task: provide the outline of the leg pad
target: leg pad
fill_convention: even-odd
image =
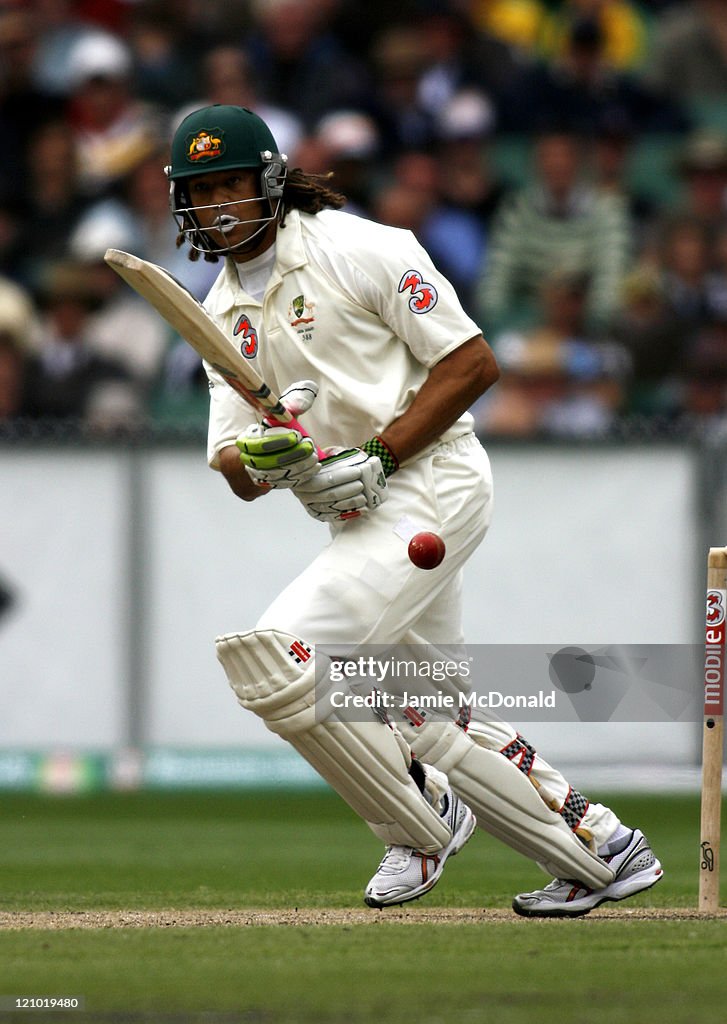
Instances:
[[[451,831],[419,789],[409,773],[410,757],[407,747],[390,727],[373,716],[370,722],[337,722],[328,702],[325,721],[316,715],[316,699],[326,692],[325,676],[316,689],[315,657],[310,646],[293,636],[272,630],[223,635],[216,640],[217,654],[240,704],[260,716],[270,730],[287,740],[369,825],[374,833],[387,844],[409,846],[427,853],[437,852],[451,840]]]
[[[530,781],[514,764],[499,753],[479,745],[456,724],[429,720],[417,728],[408,723],[401,727],[416,757],[436,766],[445,772],[453,789],[473,810],[481,827],[517,851],[534,860],[545,870],[558,877],[578,879],[592,888],[601,888],[612,881],[614,872],[576,837],[559,815],[545,804]]]

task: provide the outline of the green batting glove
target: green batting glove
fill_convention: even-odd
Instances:
[[[240,453],[240,459],[255,482],[260,485],[278,489],[291,488],[311,478],[317,472],[318,458],[315,445],[311,438],[303,435],[297,430],[286,427],[273,427],[256,423],[247,428],[235,441]]]

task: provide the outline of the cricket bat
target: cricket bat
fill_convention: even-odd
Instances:
[[[308,437],[308,433],[284,406],[233,342],[223,332],[198,300],[168,272],[159,266],[122,250],[108,248],[105,254],[105,262],[157,311],[223,378],[236,391],[252,405],[264,414],[266,421],[273,425],[287,425]],[[326,457],[321,449],[317,449],[320,460]]]

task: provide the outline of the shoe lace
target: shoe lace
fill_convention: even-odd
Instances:
[[[570,888],[577,887],[583,889],[587,888],[585,884],[576,879],[554,878],[544,887],[543,891],[549,892],[558,890],[559,888],[564,887]]]
[[[411,858],[411,852],[410,848],[402,846],[393,845],[387,847],[385,854],[379,866],[379,871],[383,873],[397,873],[407,867]]]

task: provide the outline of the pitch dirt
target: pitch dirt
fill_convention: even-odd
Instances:
[[[341,909],[306,908],[279,910],[257,909],[231,910],[89,911],[0,912],[0,931],[81,929],[166,928],[201,928],[220,927],[251,928],[265,926],[352,926],[390,924],[412,925],[425,924],[488,924],[514,922],[530,926],[550,923],[540,919],[524,919],[505,908],[430,908],[410,908],[377,912],[359,909]],[[655,920],[702,920],[727,918],[727,908],[721,908],[714,914],[699,913],[696,909],[678,908],[601,909],[576,920],[585,923],[600,920],[636,921]]]

